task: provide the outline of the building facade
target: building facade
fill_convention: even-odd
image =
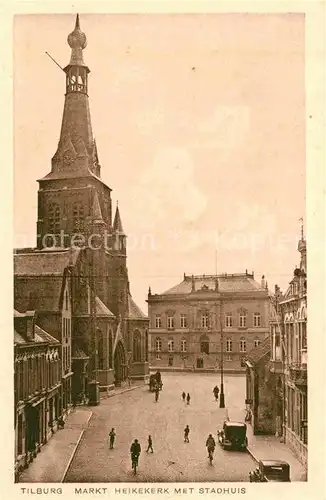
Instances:
[[[274,294],[270,296],[270,338],[266,340],[264,353],[259,347],[250,352],[246,360],[246,403],[252,412],[254,432],[275,434],[282,437],[283,441],[291,447],[303,464],[307,466],[308,454],[308,447],[307,378],[307,285],[306,262],[306,241],[302,234],[298,246],[301,257],[299,267],[295,268],[292,279],[284,296],[276,284]]]
[[[63,415],[64,409],[62,394],[61,346],[58,340],[50,335],[36,324],[37,316],[35,311],[28,311],[24,314],[14,311],[14,374],[15,406],[15,476],[32,461],[52,434],[57,430],[59,417]]]
[[[183,281],[162,294],[153,294],[149,289],[148,302],[150,329],[149,349],[150,353],[150,365],[155,368],[200,369],[216,370],[220,368],[222,355],[224,370],[244,371],[244,359],[248,351],[260,344],[269,333],[269,310],[267,285],[263,276],[261,283],[255,282],[254,275],[247,272],[243,274],[202,275],[198,276],[184,275]]]
[[[283,335],[282,339],[284,356],[284,420],[283,425],[285,442],[292,448],[303,463],[307,465],[308,455],[308,403],[307,354],[307,270],[306,241],[302,233],[298,246],[298,250],[301,256],[299,267],[295,268],[293,278],[290,283],[289,287],[279,304],[281,312]],[[274,340],[275,348],[279,342],[277,336]]]
[[[33,303],[41,325],[52,335],[60,340],[62,348],[63,385],[70,389],[71,395],[66,398],[75,402],[84,402],[88,399],[91,383],[97,383],[104,392],[125,383],[130,378],[147,380],[148,374],[148,319],[135,303],[131,295],[127,265],[127,242],[118,205],[113,218],[111,190],[102,180],[97,147],[93,136],[89,104],[89,69],[82,56],[87,43],[86,36],[81,30],[78,14],[75,27],[68,37],[71,54],[70,62],[65,68],[65,100],[59,142],[51,163],[51,171],[39,180],[38,201],[37,248],[16,250],[14,258],[15,290],[15,308],[22,313],[27,310],[28,304]]]

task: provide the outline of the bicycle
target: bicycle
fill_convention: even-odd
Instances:
[[[132,469],[134,472],[135,475],[137,470],[138,464],[139,455],[134,455],[130,458],[132,458]]]

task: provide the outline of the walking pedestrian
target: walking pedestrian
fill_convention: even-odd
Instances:
[[[153,453],[152,438],[150,434],[148,437],[148,446],[146,451],[148,454],[149,450],[151,450],[151,453]]]
[[[187,403],[188,406],[190,404],[190,400],[191,398],[189,393],[187,393],[187,399],[186,397]]]
[[[186,396],[186,394],[183,390],[182,394],[182,398],[183,402],[185,402]]]
[[[190,429],[188,424],[187,424],[184,430],[184,441],[185,443],[189,443],[189,435]]]
[[[214,396],[215,396],[215,400],[217,401],[219,396],[219,389],[216,385],[213,390]]]
[[[114,447],[115,436],[116,436],[115,430],[116,429],[112,428],[109,434],[109,437],[110,449],[113,449]]]

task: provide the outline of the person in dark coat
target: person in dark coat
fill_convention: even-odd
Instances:
[[[109,437],[110,449],[113,449],[114,447],[114,443],[116,434],[114,428],[112,428],[109,434]]]
[[[139,456],[141,452],[141,447],[139,441],[138,443],[138,439],[135,439],[130,448],[131,458],[132,462],[135,460],[138,466],[138,462]]]
[[[189,443],[189,434],[190,430],[189,425],[186,425],[185,429],[184,430],[184,442],[187,443],[185,442]]]
[[[148,454],[149,450],[151,450],[151,453],[153,453],[152,438],[150,434],[148,437],[148,446],[146,451]]]
[[[182,398],[183,402],[185,402],[186,396],[186,394],[183,390],[182,394]]]
[[[190,404],[190,400],[191,398],[189,393],[187,393],[187,399],[186,397],[187,403],[188,406]]]
[[[217,401],[219,396],[219,389],[216,385],[213,390],[214,396],[215,396],[215,400]]]

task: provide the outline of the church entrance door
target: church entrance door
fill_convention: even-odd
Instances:
[[[125,350],[121,341],[118,341],[115,351],[114,356],[114,364],[115,384],[116,386],[120,386],[122,382],[126,380],[127,376],[127,366],[126,359]]]

